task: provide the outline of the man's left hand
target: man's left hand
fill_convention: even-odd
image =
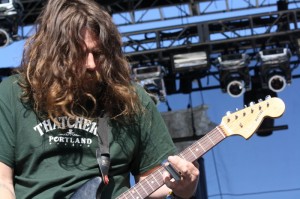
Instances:
[[[175,168],[181,177],[181,179],[176,181],[171,176],[167,171],[164,175],[164,181],[167,187],[169,187],[175,195],[181,198],[189,198],[193,196],[197,188],[198,181],[199,177],[199,165],[196,161],[193,163],[187,161],[183,159],[178,156],[169,156],[168,158],[168,162]]]

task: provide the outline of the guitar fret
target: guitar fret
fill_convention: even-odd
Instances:
[[[139,184],[142,186],[139,186],[139,191],[138,191],[140,195],[145,196],[150,195],[148,194],[152,192],[147,189],[146,188],[145,181],[143,181]]]
[[[206,153],[210,148],[209,146],[211,145],[207,145],[208,143],[207,139],[208,139],[206,134],[203,138],[202,143],[201,141],[201,146]]]
[[[146,183],[143,183],[147,181],[143,181],[142,183],[141,181],[141,186],[140,186],[145,194],[147,194],[147,190],[145,189],[145,185],[144,184]]]
[[[191,153],[194,157],[194,158],[198,158],[197,157],[194,153],[192,149],[190,147],[188,148]]]
[[[162,175],[163,175],[163,173],[160,169],[156,170]]]
[[[206,152],[205,148],[199,143],[197,142],[199,146],[200,146],[204,153],[205,152]]]
[[[132,190],[129,190],[121,194],[118,198],[126,199],[131,198],[133,198],[133,197],[130,192]],[[129,196],[128,197],[128,195],[129,195]],[[131,197],[130,196],[131,194]]]
[[[149,184],[148,180],[145,180],[142,187],[143,188],[145,192],[149,193],[150,191],[150,193],[154,191],[156,189],[152,189],[154,188]]]
[[[134,198],[134,194],[133,196],[130,190],[128,193],[130,194],[132,198]],[[126,195],[125,197],[127,198]]]
[[[187,149],[183,151],[179,156],[184,159],[187,160],[189,160],[189,155],[188,157],[189,151],[188,153]]]
[[[182,153],[178,154],[178,156],[184,159],[186,158],[183,156],[184,150]]]
[[[210,137],[208,133],[207,136],[209,140],[210,140],[213,145],[215,145],[215,144],[211,138]]]
[[[195,146],[195,151],[197,151],[198,157],[202,155],[201,154],[205,153],[206,151],[203,147],[199,142],[196,142],[194,148]]]
[[[130,190],[132,191],[130,191],[133,198],[138,199],[142,199],[142,196],[140,195],[138,190],[135,189],[138,187],[134,187],[134,188]]]
[[[217,126],[216,128],[220,133],[223,137],[224,139],[226,137],[222,130],[218,127],[220,126]]]
[[[154,178],[157,184],[157,186],[161,186],[163,183],[163,172],[164,168],[162,167],[160,167],[157,171],[156,169],[155,176],[154,175],[153,180]]]
[[[153,176],[154,182],[152,179],[151,183],[153,184],[155,182],[158,184],[156,185],[160,185],[156,178],[154,177]]]
[[[151,184],[152,182],[153,184],[153,180],[151,180],[151,183],[147,180],[146,181],[147,183],[153,192],[155,190],[152,186]],[[149,178],[149,180],[150,180],[150,179]]]
[[[184,159],[188,160],[189,161],[193,161],[199,158],[211,148],[224,138],[224,134],[219,130],[221,129],[217,129],[212,131],[206,135],[200,140],[199,140],[193,144],[181,153],[180,153],[179,157],[180,156]]]
[[[162,172],[163,168],[162,167],[160,168],[150,175],[143,181],[139,184],[141,188],[137,190],[142,191],[144,192],[139,192],[143,197],[144,198],[149,195],[154,191],[158,189],[159,187],[163,185],[163,179],[162,175],[163,171]]]

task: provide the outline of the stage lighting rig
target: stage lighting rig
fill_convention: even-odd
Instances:
[[[220,83],[222,91],[225,93],[226,92],[232,97],[238,97],[242,95],[245,91],[249,89],[251,80],[251,78],[249,74],[249,70],[248,66],[249,62],[249,56],[246,54],[228,54],[218,57],[217,59],[219,66]]]
[[[260,72],[262,80],[262,86],[263,88],[267,88],[275,92],[279,92],[283,91],[286,86],[286,85],[291,83],[291,74],[290,61],[291,53],[289,49],[287,48],[276,48],[272,49],[266,49],[259,52],[259,59],[261,63],[260,68]]]
[[[0,47],[4,47],[8,45],[11,41],[17,39],[18,37],[18,30],[19,16],[19,12],[17,8],[15,6],[21,7],[20,1],[16,0],[0,0]]]
[[[133,68],[133,77],[139,84],[145,88],[145,89],[150,95],[155,102],[156,103],[160,102],[158,101],[165,102],[166,100],[166,90],[164,81],[163,76],[164,78],[164,69],[162,66],[156,65],[152,65],[154,66],[145,66]]]

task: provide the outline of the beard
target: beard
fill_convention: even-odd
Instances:
[[[106,89],[106,85],[101,79],[100,73],[97,71],[86,71],[81,80],[81,85],[78,86],[78,89],[75,93],[75,98],[77,98],[77,102],[75,106],[76,108],[79,112],[79,114],[83,114],[84,113],[88,115],[89,116],[95,116],[95,114],[99,113],[99,111],[103,109],[103,104],[101,99],[102,99]]]
[[[82,89],[83,93],[91,94],[91,95],[95,97],[98,95],[99,91],[101,91],[103,83],[101,79],[100,73],[96,70],[97,71],[86,71],[84,75],[82,80],[81,81],[82,85]]]

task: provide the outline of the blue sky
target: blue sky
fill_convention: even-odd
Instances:
[[[255,134],[248,140],[238,136],[228,137],[204,156],[208,193],[211,199],[296,199],[300,198],[300,173],[299,169],[300,163],[300,156],[299,143],[300,139],[299,128],[299,114],[300,106],[299,97],[300,79],[293,79],[293,83],[277,95],[285,102],[286,108],[284,115],[280,118],[275,120],[276,125],[288,125],[288,130],[274,131],[272,135],[267,137],[260,137]],[[233,111],[237,108],[241,109],[243,106],[243,98],[233,98],[223,93],[220,90],[202,91],[204,102],[200,100],[200,92],[193,94],[194,105],[204,104],[208,105],[208,116],[215,124],[220,124],[222,118],[227,111]],[[174,109],[185,109],[188,101],[188,96],[182,95],[168,96],[170,106]],[[161,103],[161,109],[165,109]],[[222,196],[218,195],[221,193],[225,194]]]

